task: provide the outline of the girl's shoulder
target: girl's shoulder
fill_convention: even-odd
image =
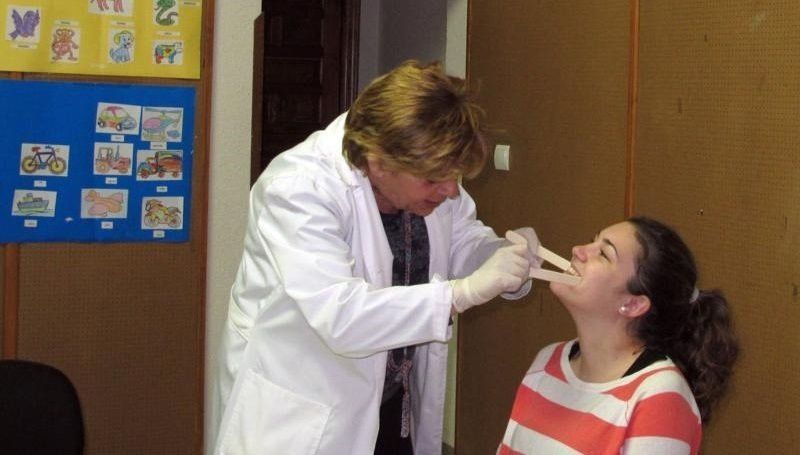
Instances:
[[[532,364],[528,370],[528,374],[543,371],[548,368],[548,365],[555,366],[559,365],[563,356],[567,353],[574,340],[563,341],[552,343],[546,346],[539,351],[534,359]]]

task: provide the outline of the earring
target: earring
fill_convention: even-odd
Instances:
[[[628,307],[624,305],[619,308],[620,315],[621,314],[626,314],[628,310]]]

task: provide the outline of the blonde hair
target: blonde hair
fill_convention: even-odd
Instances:
[[[464,80],[446,75],[438,61],[425,65],[410,59],[390,72],[376,79],[359,95],[347,114],[343,144],[344,154],[351,164],[366,171],[368,158],[379,161],[385,170],[406,172],[434,181],[448,180],[460,176],[475,177],[482,169],[489,154],[481,122],[484,114],[468,92]]]

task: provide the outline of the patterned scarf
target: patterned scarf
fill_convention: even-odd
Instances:
[[[428,282],[430,247],[424,218],[407,212],[403,212],[396,214],[381,214],[384,227],[394,258],[392,285],[397,286],[402,285],[406,286]],[[410,376],[413,365],[414,345],[391,350],[388,354],[383,399],[384,403],[402,388],[403,394],[402,400],[401,437],[408,437],[410,432],[411,409],[410,404]]]

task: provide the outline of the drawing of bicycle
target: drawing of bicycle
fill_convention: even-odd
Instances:
[[[31,148],[32,156],[25,156],[22,161],[21,166],[22,170],[27,173],[34,173],[35,171],[47,168],[54,174],[60,174],[64,172],[66,168],[66,162],[63,158],[56,156],[57,149],[49,145],[45,145],[43,150],[41,146],[35,146]]]

